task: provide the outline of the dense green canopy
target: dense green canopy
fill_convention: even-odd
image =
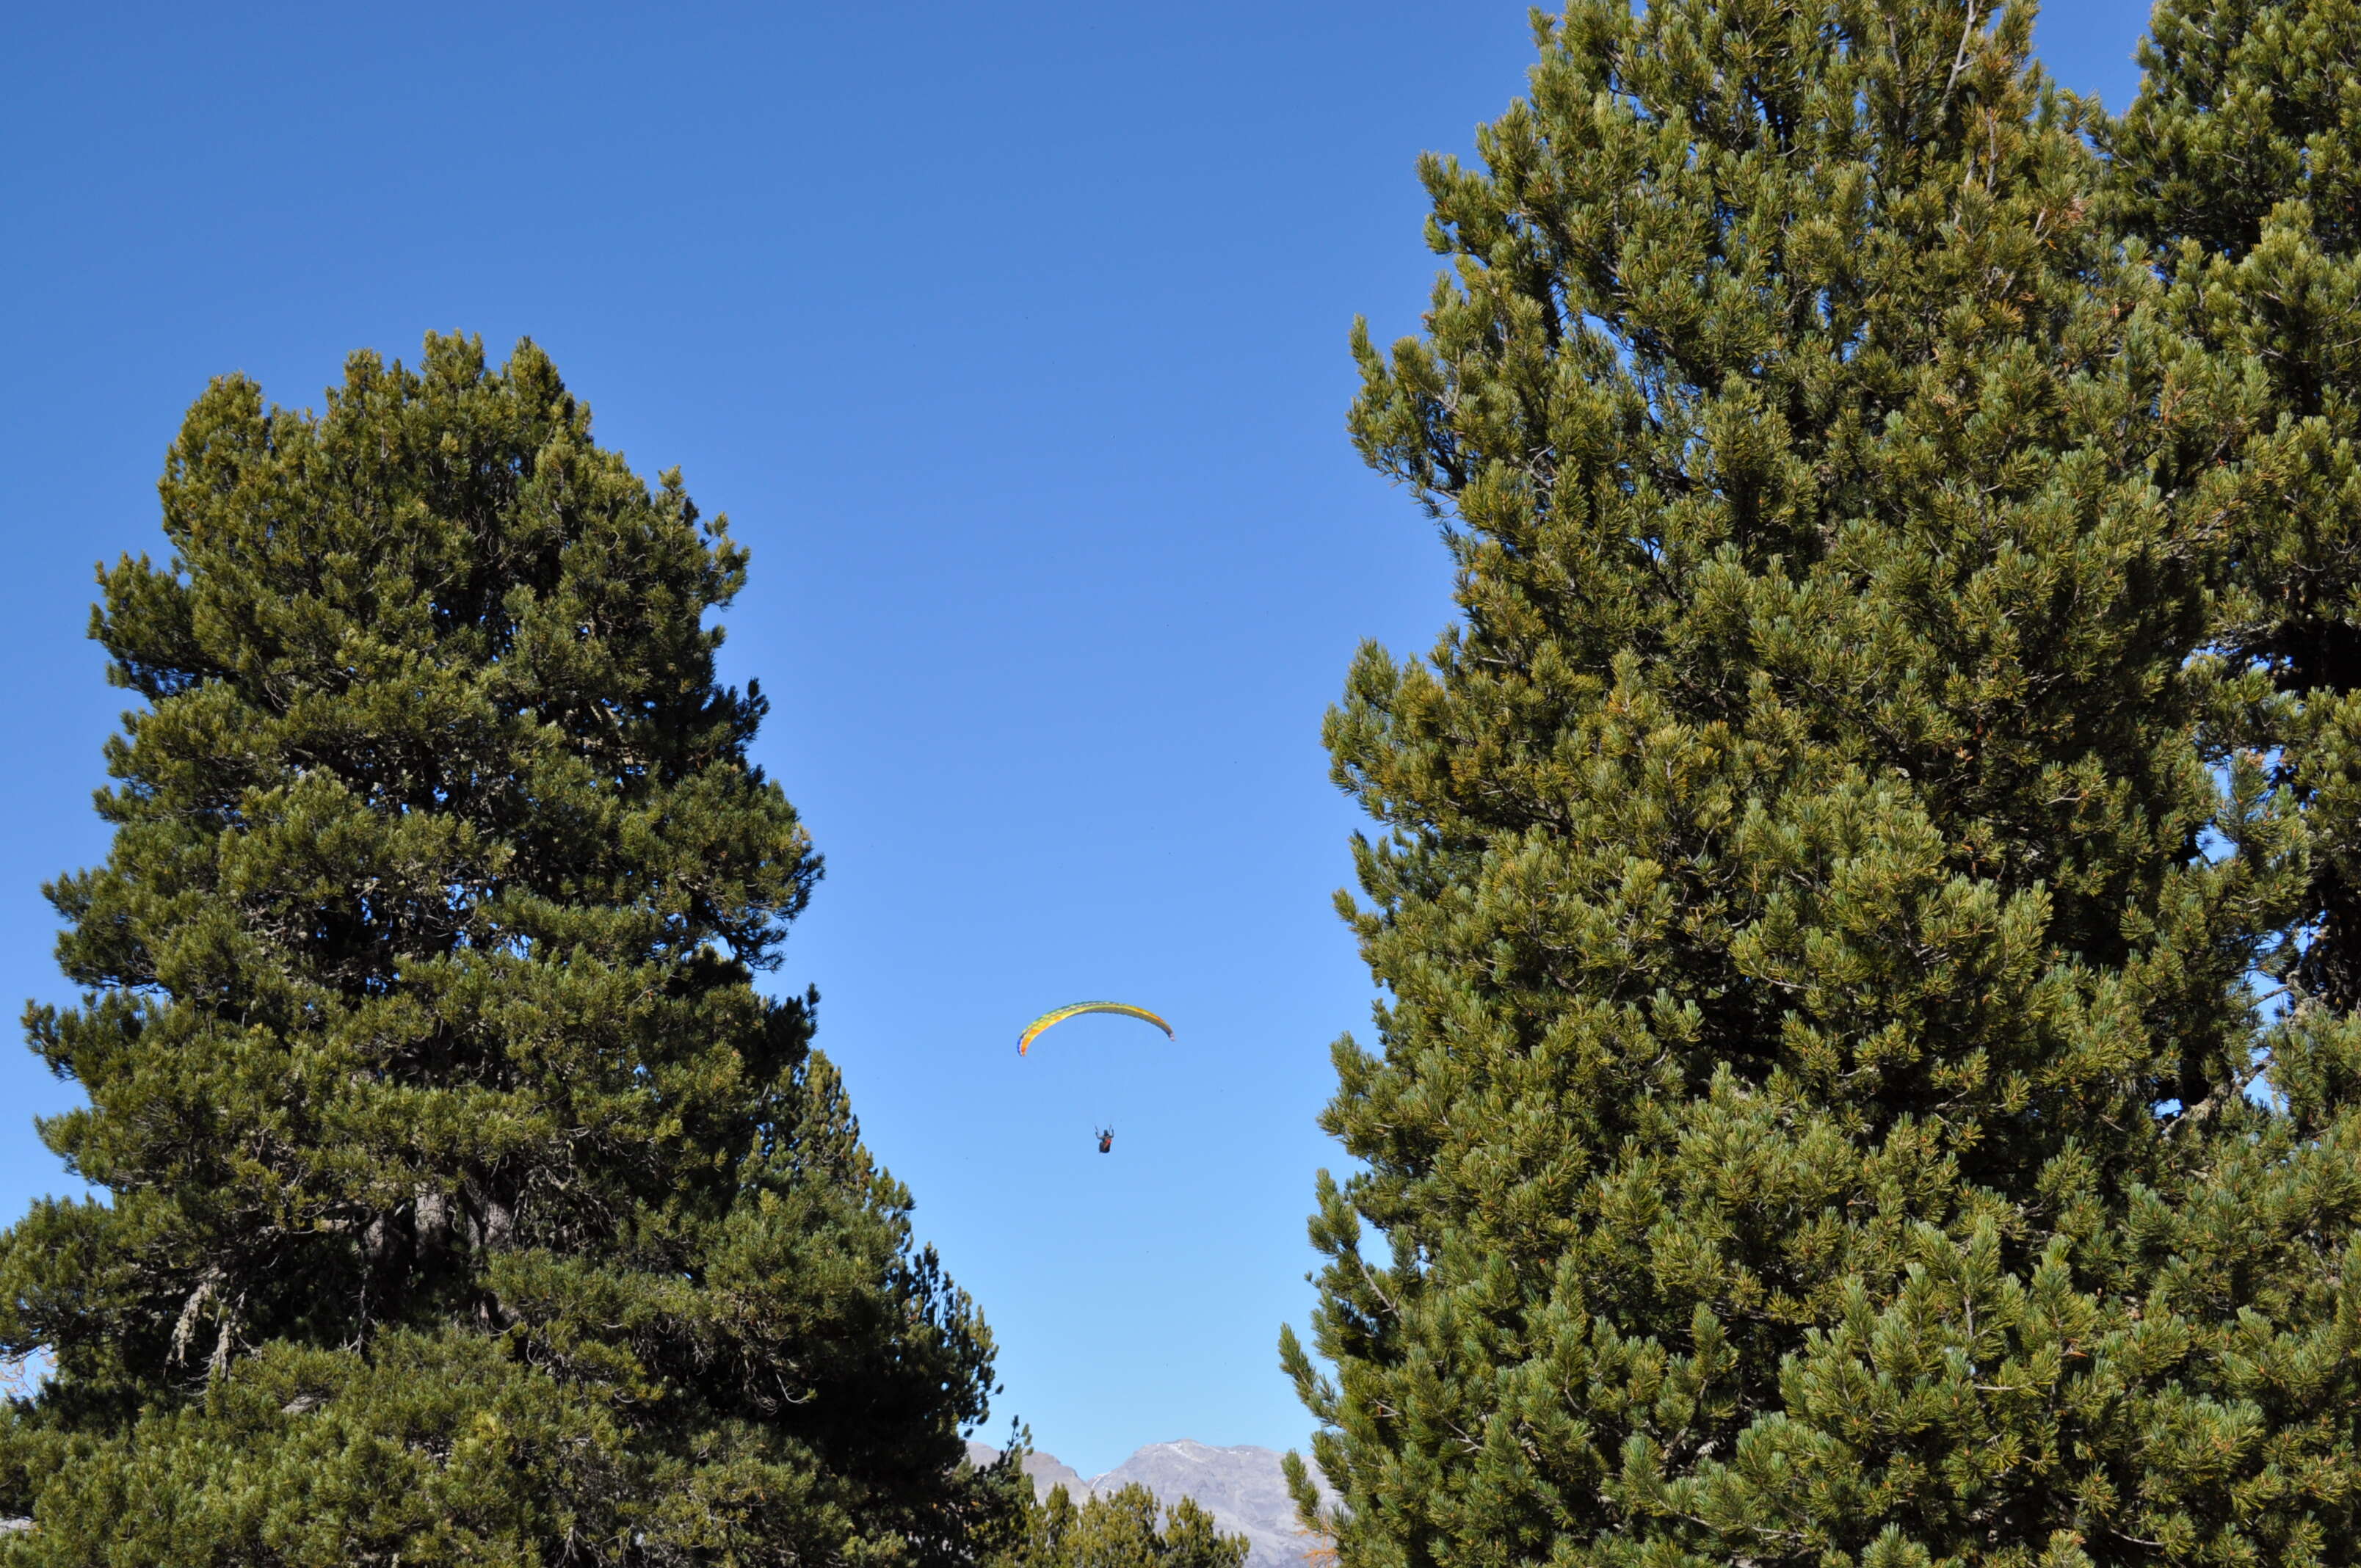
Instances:
[[[2028,63],[2029,8],[1785,0],[1578,0],[1544,23],[1528,95],[1477,134],[1483,168],[1426,159],[1430,243],[1450,261],[1419,334],[1384,353],[1360,339],[1359,448],[1443,520],[1464,617],[1423,663],[1364,650],[1327,732],[1337,779],[1377,818],[1346,911],[1385,993],[1374,1050],[1343,1040],[1326,1125],[1358,1166],[1320,1187],[1318,1365],[1290,1333],[1281,1348],[1312,1412],[1346,1566],[2353,1563],[2361,1548],[2361,1149],[2344,1024],[2280,1028],[2257,994],[2302,950],[2312,829],[2236,728],[2281,712],[2234,628],[2234,606],[2274,591],[2249,549],[2275,511],[2247,444],[2272,424],[2271,389],[2242,356],[2192,335],[2172,271],[2119,242],[2094,121]]]
[[[2211,0],[2200,5],[2169,0],[2156,10],[2142,95],[2112,132],[2114,217],[2146,243],[2169,281],[2170,323],[2246,382],[2257,409],[2235,449],[2250,504],[2235,517],[2217,612],[2217,641],[2227,657],[2268,675],[2270,696],[2224,715],[2224,739],[2266,756],[2304,809],[2315,846],[2301,922],[2310,938],[2294,977],[2304,999],[2340,1014],[2361,1003],[2361,806],[2352,782],[2361,774],[2361,8],[2347,0]]]
[[[252,382],[222,378],[192,407],[160,484],[170,559],[107,568],[93,630],[140,706],[108,749],[109,859],[51,886],[82,1005],[28,1014],[33,1045],[90,1100],[42,1131],[104,1202],[43,1202],[0,1240],[0,1350],[52,1352],[55,1376],[0,1428],[0,1511],[34,1515],[7,1560],[48,1563],[946,1563],[971,1560],[971,1530],[1012,1508],[1014,1475],[965,1469],[960,1433],[985,1413],[992,1342],[969,1301],[910,1239],[907,1194],[869,1159],[834,1069],[810,1045],[814,999],[772,1001],[753,988],[820,871],[787,799],[746,757],[764,701],[715,683],[716,611],[743,583],[746,555],[668,474],[653,489],[591,438],[588,414],[530,342],[493,370],[473,341],[431,337],[415,369],[356,354],[319,416],[268,407]]]

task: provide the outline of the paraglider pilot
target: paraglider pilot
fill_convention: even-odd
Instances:
[[[1098,1152],[1104,1155],[1111,1152],[1113,1135],[1113,1128],[1096,1129],[1097,1146]]]

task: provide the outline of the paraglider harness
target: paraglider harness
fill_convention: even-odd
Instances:
[[[1114,1132],[1112,1127],[1095,1129],[1098,1152],[1104,1155],[1111,1152]]]

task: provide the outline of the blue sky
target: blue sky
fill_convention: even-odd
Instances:
[[[0,292],[15,370],[0,385],[1,662],[0,995],[66,1002],[38,882],[105,853],[88,798],[119,703],[84,632],[95,560],[160,547],[152,485],[181,412],[213,374],[243,369],[284,404],[313,404],[357,345],[410,358],[428,328],[537,338],[643,474],[673,466],[753,551],[752,585],[729,617],[728,676],[759,675],[776,706],[759,753],[807,815],[829,868],[778,982],[822,989],[821,1043],[846,1070],[871,1145],[918,1197],[917,1226],[983,1304],[1002,1346],[994,1438],[1013,1413],[1086,1475],[1155,1440],[1297,1444],[1308,1422],[1274,1367],[1277,1327],[1308,1313],[1304,1234],[1333,1037],[1366,1023],[1371,988],[1330,907],[1355,816],[1328,783],[1317,728],[1358,639],[1423,651],[1449,616],[1447,561],[1416,510],[1360,466],[1343,436],[1350,318],[1365,312],[1382,339],[1413,329],[1433,273],[1411,162],[1422,148],[1459,152],[1520,88],[1531,51],[1523,5],[1466,0],[1212,0],[1173,7],[872,2],[854,5],[28,6],[8,21]],[[29,1054],[0,1045],[0,1220],[68,1181],[29,1122],[71,1100]],[[2143,6],[2056,4],[2037,36],[2067,84],[2127,102]],[[1014,1034],[1046,1007],[1104,994],[1164,1011],[1180,1040],[1105,1016],[1068,1024],[1020,1062]],[[1093,1152],[1093,1122],[1117,1127],[1115,1156]]]

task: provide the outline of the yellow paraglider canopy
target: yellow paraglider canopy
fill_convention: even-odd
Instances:
[[[1025,1055],[1030,1044],[1047,1029],[1071,1017],[1089,1013],[1112,1013],[1142,1020],[1161,1029],[1169,1038],[1176,1037],[1170,1025],[1159,1015],[1144,1008],[1112,1001],[1093,1001],[1074,1003],[1055,1009],[1038,1017],[1024,1029],[1017,1043],[1019,1056]]]

